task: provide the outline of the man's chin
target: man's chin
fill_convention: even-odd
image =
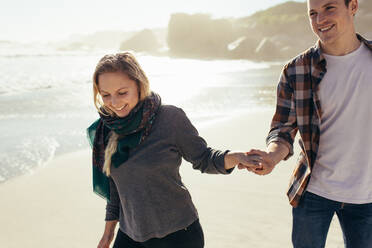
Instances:
[[[319,39],[322,46],[324,47],[332,45],[335,41],[336,40],[332,37],[324,37],[324,36],[322,37],[318,36]]]
[[[324,43],[333,43],[337,41],[337,40],[341,40],[344,35],[343,35],[340,33],[334,31],[330,31],[324,34],[319,34],[318,36],[320,40]]]

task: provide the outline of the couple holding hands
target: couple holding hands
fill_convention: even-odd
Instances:
[[[324,248],[331,219],[336,213],[340,223],[346,248],[372,248],[372,108],[368,107],[372,93],[372,43],[355,32],[354,18],[358,9],[358,0],[307,0],[309,22],[319,42],[292,60],[284,66],[278,86],[276,110],[267,139],[267,151],[253,150],[247,152],[221,151],[210,148],[191,123],[182,109],[168,105],[162,105],[160,96],[150,90],[148,79],[133,55],[128,52],[104,56],[97,65],[93,78],[94,103],[101,117],[88,128],[88,136],[93,148],[93,190],[107,200],[104,233],[98,245],[99,248],[108,248],[113,240],[115,227],[119,221],[119,228],[113,248],[204,248],[204,237],[196,209],[179,173],[182,157],[203,173],[220,174],[230,174],[235,166],[262,175],[270,173],[279,162],[293,155],[293,141],[298,131],[300,135],[301,153],[291,179],[287,194],[292,208],[293,223],[292,230],[292,242],[294,248]]]

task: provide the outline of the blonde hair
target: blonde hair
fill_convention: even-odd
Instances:
[[[104,173],[108,176],[110,176],[111,160],[112,155],[117,151],[118,138],[118,134],[117,134],[113,131],[111,131],[110,134],[109,140],[105,150],[105,159],[103,169],[102,169]]]
[[[102,74],[112,72],[120,72],[124,73],[132,80],[136,82],[139,93],[139,101],[141,101],[151,94],[149,83],[148,79],[141,67],[135,58],[134,55],[128,52],[122,52],[124,53],[110,54],[106,55],[100,59],[95,69],[93,76],[93,92],[94,104],[97,109],[101,114],[115,116],[114,112],[108,108],[104,106],[102,98],[99,91],[99,76]],[[108,176],[110,176],[111,159],[112,155],[116,152],[117,148],[118,140],[118,134],[111,130],[108,143],[105,150],[105,160],[103,168],[103,172]],[[106,113],[101,110],[103,108]]]
[[[139,97],[139,101],[144,100],[151,93],[148,79],[141,67],[135,58],[134,55],[128,52],[121,53],[113,54],[108,54],[101,58],[96,67],[93,76],[93,96],[94,104],[98,111],[102,114],[104,114],[101,109],[102,108],[110,115],[115,115],[109,108],[105,107],[103,103],[102,98],[99,92],[99,76],[102,74],[112,72],[121,72],[125,74],[132,80],[136,82],[138,89]]]

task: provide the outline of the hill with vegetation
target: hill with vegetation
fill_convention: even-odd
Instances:
[[[209,15],[201,14],[190,15],[182,13],[177,13],[172,15],[168,26],[168,35],[167,39],[170,56],[176,56],[209,59],[219,59],[223,58],[232,59],[269,60],[286,60],[305,50],[316,43],[316,36],[312,33],[307,14],[307,9],[306,2],[297,2],[289,1],[256,13],[250,16],[242,18],[218,19],[212,19]],[[360,10],[357,15],[356,22],[357,31],[367,37],[372,38],[372,30],[370,26],[372,22],[372,2],[359,0]]]
[[[308,18],[306,2],[299,2],[289,1],[258,12],[250,16],[239,18],[213,19],[209,14],[194,14],[176,13],[172,15],[169,21],[167,30],[162,29],[156,30],[143,30],[128,37],[121,43],[121,50],[132,50],[138,52],[144,52],[156,55],[166,55],[176,57],[183,57],[205,59],[244,59],[264,61],[287,60],[314,45],[317,39],[311,29]],[[372,2],[368,0],[359,0],[359,10],[356,17],[356,28],[357,32],[371,39],[372,35]]]

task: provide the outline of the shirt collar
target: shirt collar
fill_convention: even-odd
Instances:
[[[314,46],[313,61],[314,65],[318,65],[320,66],[325,65],[325,58],[322,51],[320,44],[320,40],[318,40]],[[372,53],[372,41],[369,41],[367,40],[359,34],[356,34],[357,38],[368,47],[371,51]]]

